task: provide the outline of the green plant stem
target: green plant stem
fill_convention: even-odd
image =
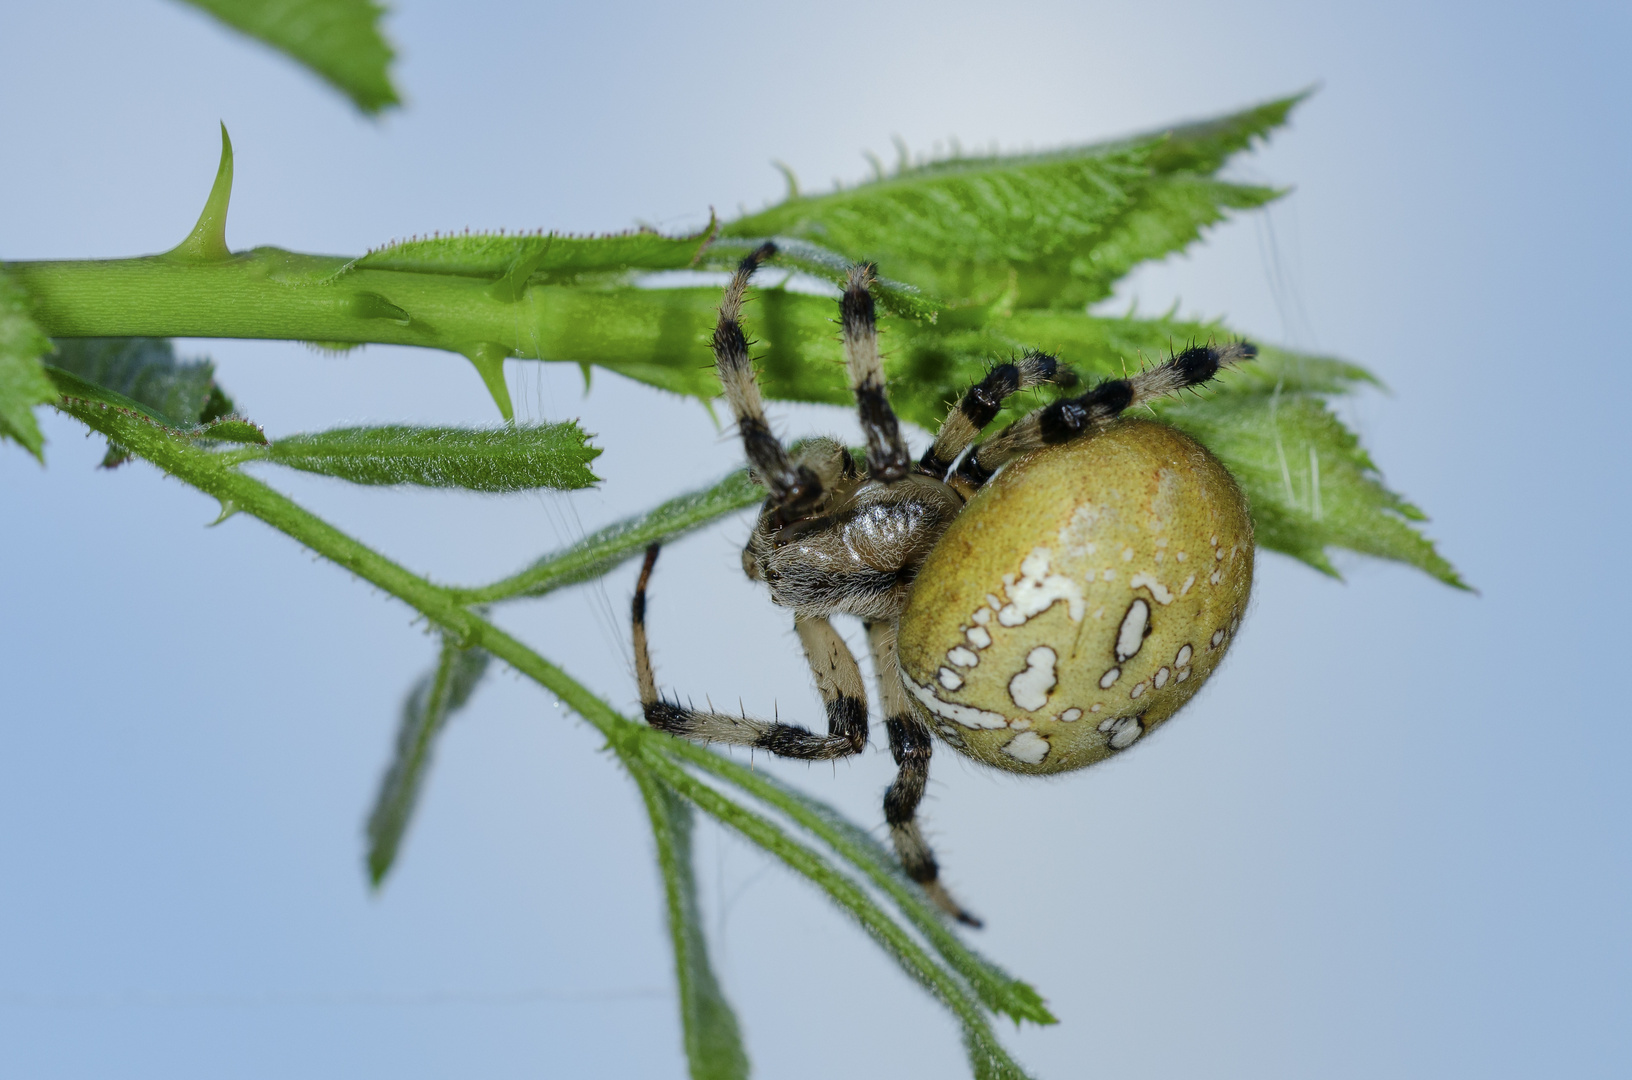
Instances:
[[[647,290],[624,286],[605,289],[533,284],[514,300],[501,298],[487,279],[459,275],[347,268],[350,259],[260,248],[209,264],[181,264],[159,257],[106,260],[7,262],[4,269],[27,291],[34,320],[51,337],[217,337],[411,345],[468,353],[482,346],[499,346],[506,355],[547,359],[592,359],[598,352],[575,350],[593,344],[625,356],[653,355],[711,324],[718,300],[714,289]],[[626,316],[638,309],[644,317],[619,319],[619,297]]]
[[[58,407],[177,478],[218,499],[225,510],[247,512],[414,608],[463,648],[481,647],[551,692],[605,736],[611,749],[625,762],[636,762],[709,814],[765,848],[816,883],[871,934],[911,974],[959,1017],[970,1045],[1001,1065],[1005,1060],[978,1005],[957,975],[936,963],[899,924],[888,918],[851,879],[760,815],[732,801],[686,772],[671,755],[708,768],[712,754],[623,717],[561,669],[460,602],[455,592],[411,572],[355,540],[256,479],[237,471],[223,456],[181,441],[127,408],[65,396]],[[766,800],[843,843],[843,838],[774,788],[757,785]],[[712,769],[723,780],[739,782],[740,768]],[[1021,1075],[1005,1066],[993,1075]]]

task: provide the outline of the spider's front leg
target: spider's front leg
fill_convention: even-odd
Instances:
[[[808,468],[793,459],[770,428],[741,319],[747,287],[756,268],[776,254],[775,244],[766,243],[742,259],[725,290],[712,342],[717,374],[743,442],[745,454],[759,482],[767,488],[770,503],[791,518],[800,516],[821,500],[824,488],[819,478]]]
[[[894,622],[872,621],[866,625],[886,721],[891,752],[898,768],[897,778],[886,791],[884,802],[885,817],[897,855],[909,877],[919,884],[938,907],[969,926],[980,927],[983,922],[963,908],[939,882],[939,867],[917,821],[917,811],[924,794],[933,744],[931,733],[911,707],[900,678],[896,650],[897,629]]]
[[[1059,399],[1032,412],[974,448],[963,459],[954,476],[955,483],[966,495],[985,484],[1002,465],[1026,452],[1072,440],[1103,427],[1129,409],[1183,389],[1207,383],[1226,368],[1255,358],[1258,348],[1247,342],[1233,342],[1222,347],[1192,346],[1166,362],[1126,378],[1103,381],[1078,397]]]
[[[802,727],[738,715],[699,710],[661,699],[657,691],[645,627],[646,591],[661,545],[653,544],[647,550],[632,605],[633,641],[637,676],[644,716],[651,726],[678,736],[704,742],[716,742],[760,748],[779,756],[810,760],[823,760],[857,754],[867,746],[869,722],[865,693],[857,661],[826,618],[796,618],[795,626],[827,711],[827,733],[821,736]]]

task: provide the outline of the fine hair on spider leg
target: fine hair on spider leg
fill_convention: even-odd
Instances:
[[[899,772],[884,795],[884,813],[893,846],[908,876],[920,885],[936,905],[966,925],[979,928],[984,923],[960,905],[939,881],[939,866],[918,822],[917,813],[925,792],[933,746],[931,733],[909,703],[907,692],[900,679],[896,643],[898,631],[894,622],[868,621],[866,627],[885,718],[890,750]]]
[[[871,291],[875,278],[875,267],[868,262],[851,267],[840,302],[843,345],[851,388],[855,397],[866,441],[868,475],[875,479],[891,482],[905,477],[911,465],[910,456],[897,419],[888,402],[878,342],[875,303]]]
[[[994,366],[982,380],[968,391],[942,422],[933,444],[919,461],[919,471],[936,479],[942,479],[960,454],[978,438],[980,431],[996,417],[1008,396],[1046,384],[1074,380],[1074,373],[1060,367],[1055,356],[1039,352],[1028,352],[1018,360]]]
[[[775,245],[767,242],[742,259],[726,288],[711,342],[719,381],[737,425],[750,466],[776,505],[798,511],[816,503],[823,491],[819,480],[809,469],[793,461],[770,428],[764,412],[763,400],[740,319],[748,282],[757,268],[777,253]]]
[[[818,735],[801,726],[708,710],[699,710],[659,696],[652,666],[645,623],[647,591],[661,545],[652,543],[647,549],[631,606],[632,635],[643,714],[651,726],[683,738],[763,749],[779,756],[808,760],[823,760],[857,754],[866,747],[868,735],[867,703],[858,665],[841,638],[825,618],[797,618],[795,625],[827,712],[828,734]]]
[[[1225,367],[1255,358],[1258,348],[1247,342],[1235,342],[1218,349],[1209,345],[1192,346],[1159,365],[1128,377],[1103,381],[1079,397],[1060,399],[1025,416],[990,439],[975,446],[958,467],[956,477],[971,489],[981,487],[1003,464],[1028,451],[1069,441],[1118,417],[1124,411],[1179,390],[1209,382]]]

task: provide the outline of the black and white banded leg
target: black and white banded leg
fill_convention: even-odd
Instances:
[[[797,618],[795,625],[827,712],[827,734],[816,734],[803,727],[746,716],[694,709],[658,696],[645,627],[646,591],[661,545],[653,544],[647,549],[632,605],[633,642],[637,677],[644,715],[649,725],[674,735],[702,742],[724,743],[762,749],[779,756],[810,760],[824,760],[857,754],[867,746],[869,722],[865,693],[858,665],[842,639],[826,618]]]
[[[742,308],[747,286],[754,271],[777,252],[774,244],[766,243],[742,259],[726,288],[712,340],[717,374],[743,441],[746,457],[758,480],[767,488],[771,504],[796,513],[817,503],[823,491],[819,478],[808,468],[793,460],[769,427],[748,344],[741,325]]]
[[[939,426],[934,443],[918,462],[919,471],[938,480],[943,479],[959,455],[977,439],[981,430],[996,417],[1006,399],[1016,393],[1056,381],[1063,373],[1055,357],[1034,351],[1015,361],[996,365],[980,383],[970,389]]]
[[[911,467],[910,456],[897,419],[888,402],[878,342],[875,305],[871,292],[875,268],[870,264],[859,264],[851,269],[840,301],[842,337],[849,381],[855,397],[866,442],[867,471],[870,478],[888,483],[904,478]]]
[[[925,790],[933,744],[931,733],[910,706],[898,673],[895,624],[887,622],[868,622],[866,627],[875,667],[891,752],[898,769],[897,776],[884,795],[884,813],[894,847],[907,875],[920,885],[936,905],[967,925],[978,927],[983,923],[959,905],[939,881],[939,867],[916,818]]]
[[[981,486],[1006,462],[1033,449],[1068,441],[1116,419],[1123,411],[1184,388],[1196,386],[1211,380],[1226,366],[1253,358],[1258,353],[1254,345],[1242,342],[1219,348],[1198,345],[1185,350],[1166,362],[1127,378],[1104,381],[1078,397],[1058,400],[1032,412],[973,449],[958,467],[956,476],[972,488]]]

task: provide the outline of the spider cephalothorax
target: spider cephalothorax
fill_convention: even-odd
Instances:
[[[768,494],[743,556],[744,571],[767,585],[776,604],[789,608],[827,712],[827,732],[741,715],[697,710],[658,696],[644,626],[645,596],[658,548],[648,549],[633,605],[635,661],[645,716],[654,727],[691,739],[751,746],[796,759],[829,759],[861,752],[870,735],[866,695],[857,662],[828,619],[842,613],[864,620],[897,777],[884,796],[885,817],[903,867],[949,914],[978,925],[946,892],[917,821],[934,734],[971,758],[1014,772],[1045,773],[1079,768],[1126,748],[1188,700],[1217,665],[1233,637],[1250,591],[1254,548],[1251,521],[1240,491],[1220,462],[1187,436],[1159,424],[1120,418],[1132,406],[1211,379],[1224,365],[1256,355],[1250,344],[1191,347],[1161,365],[1035,410],[982,443],[975,440],[1011,394],[1060,378],[1055,358],[1035,353],[996,367],[954,407],[921,460],[912,462],[885,393],[868,265],[852,269],[840,304],[846,362],[866,438],[865,468],[835,439],[813,439],[790,451],[770,432],[739,317],[749,277],[776,250],[769,243],[744,259],[727,287],[713,341],[717,370],[755,477]]]

